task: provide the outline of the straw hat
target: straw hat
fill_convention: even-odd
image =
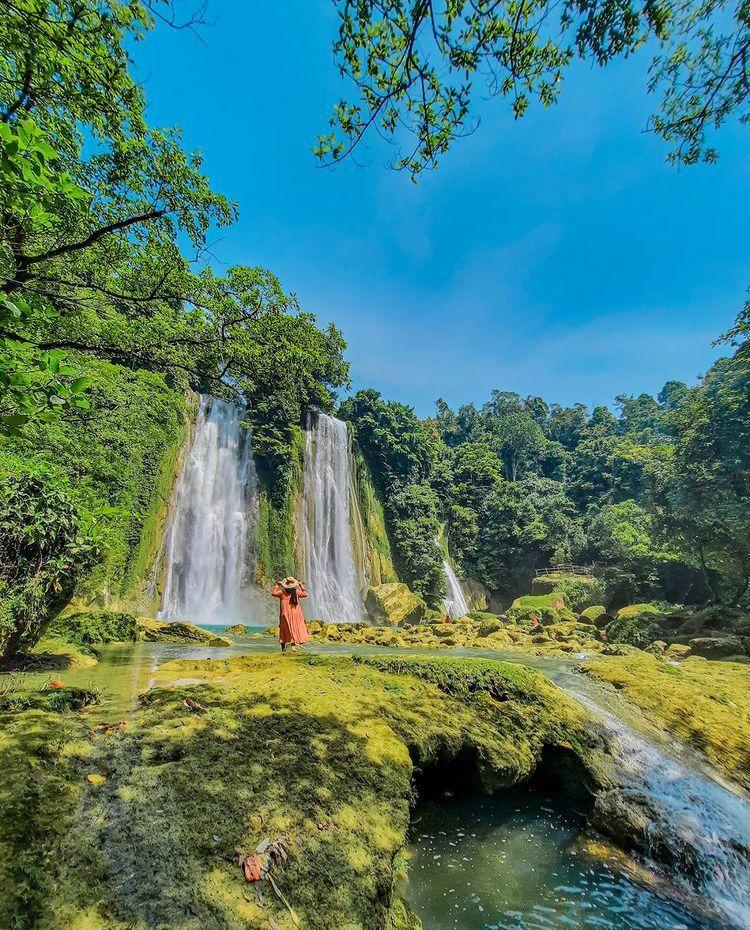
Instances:
[[[281,584],[285,589],[294,589],[300,587],[301,583],[297,579],[292,576],[288,576],[281,580]]]

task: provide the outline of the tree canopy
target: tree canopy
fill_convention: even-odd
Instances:
[[[714,131],[734,115],[743,123],[748,121],[750,13],[745,2],[731,8],[717,0],[703,3],[674,4],[668,0],[569,0],[561,3],[535,0],[336,0],[341,25],[333,49],[341,72],[353,86],[352,94],[335,104],[330,131],[319,135],[314,154],[327,165],[351,156],[366,136],[374,131],[397,146],[393,164],[415,176],[434,167],[457,140],[475,130],[479,97],[506,99],[516,119],[522,117],[534,102],[550,107],[559,98],[567,69],[577,58],[602,67],[645,46],[651,54],[647,88],[658,100],[647,127],[665,141],[670,162],[687,165],[718,158],[712,139]]]

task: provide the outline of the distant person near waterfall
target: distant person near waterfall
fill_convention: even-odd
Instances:
[[[291,651],[297,651],[297,646],[309,642],[310,638],[303,614],[300,600],[309,595],[304,585],[292,576],[287,576],[282,581],[275,584],[272,595],[280,600],[279,618],[279,639],[282,652],[286,649],[287,644],[291,644]]]

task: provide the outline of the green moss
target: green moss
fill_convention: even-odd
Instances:
[[[293,431],[292,474],[282,501],[277,502],[268,487],[262,485],[260,490],[257,535],[256,581],[264,586],[270,581],[298,572],[298,561],[296,547],[295,517],[297,501],[302,489],[305,446],[304,432],[296,426]]]
[[[564,595],[568,606],[575,612],[581,612],[583,609],[601,602],[605,599],[606,589],[603,580],[591,576],[575,575],[556,572],[534,578],[532,582],[532,595],[540,595],[559,593]]]
[[[129,613],[99,610],[90,610],[59,616],[52,624],[49,631],[50,637],[74,646],[88,654],[96,654],[95,646],[113,642],[134,642],[138,637],[137,618]]]
[[[640,649],[644,649],[656,640],[660,639],[662,634],[661,617],[651,613],[643,613],[635,615],[620,616],[618,611],[618,616],[605,627],[607,641],[611,643],[620,643],[630,645]]]
[[[353,443],[354,482],[364,538],[365,552],[363,553],[369,584],[376,585],[397,582],[398,578],[394,565],[383,506],[376,489],[363,455],[357,446]],[[355,539],[359,535],[355,532]]]
[[[59,866],[58,851],[72,826],[85,783],[84,772],[85,761],[90,752],[90,740],[86,726],[73,716],[38,707],[33,709],[0,710],[0,926],[20,930],[36,927],[55,891]]]
[[[673,734],[703,751],[713,764],[744,788],[750,789],[750,667],[740,664],[689,659],[677,666],[643,653],[588,663],[584,669],[590,676],[613,685],[629,700],[640,707],[649,718]]]
[[[629,605],[619,609],[614,616],[619,620],[639,617],[648,614],[662,616],[667,612],[663,605],[652,603],[642,603],[640,604]]]
[[[424,601],[410,590],[406,584],[397,582],[373,586],[368,589],[365,600],[366,608],[371,619],[374,623],[391,625],[407,624],[418,624],[424,617],[427,611],[427,606]]]
[[[588,620],[594,622],[607,613],[604,606],[600,605],[593,605],[586,608],[580,612],[580,617]]]
[[[146,618],[137,618],[137,629],[139,637],[148,642],[195,643],[210,646],[226,646],[231,645],[231,640],[217,636],[193,624],[186,622],[163,622]]]
[[[565,595],[557,592],[543,595],[527,595],[515,599],[507,612],[508,619],[513,623],[529,623],[536,617],[542,624],[555,623],[567,620],[574,620],[575,616],[570,609]]]
[[[420,925],[398,896],[397,876],[404,874],[402,850],[409,819],[413,768],[468,752],[488,785],[510,785],[530,775],[548,745],[568,746],[594,771],[600,745],[585,711],[535,672],[493,662],[398,660],[397,665],[317,656],[273,655],[209,662],[178,661],[161,667],[156,674],[162,686],[192,678],[205,679],[205,685],[154,689],[146,695],[133,727],[119,738],[108,761],[113,774],[102,787],[86,793],[79,822],[58,846],[60,870],[37,921],[38,930],[66,927],[112,930],[128,927],[232,930],[267,929],[271,918],[283,930],[292,930],[291,917],[264,881],[262,910],[233,860],[237,851],[250,852],[266,838],[288,837],[289,860],[274,878],[306,930],[415,930]],[[206,711],[196,715],[183,703],[188,695],[199,701]]]

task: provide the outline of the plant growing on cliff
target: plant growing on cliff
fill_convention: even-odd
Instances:
[[[0,650],[6,658],[35,645],[53,616],[68,602],[74,591],[76,580],[89,566],[97,554],[95,533],[90,521],[73,499],[68,489],[48,475],[40,474],[9,477],[0,489],[0,594],[3,604],[0,620]]]

